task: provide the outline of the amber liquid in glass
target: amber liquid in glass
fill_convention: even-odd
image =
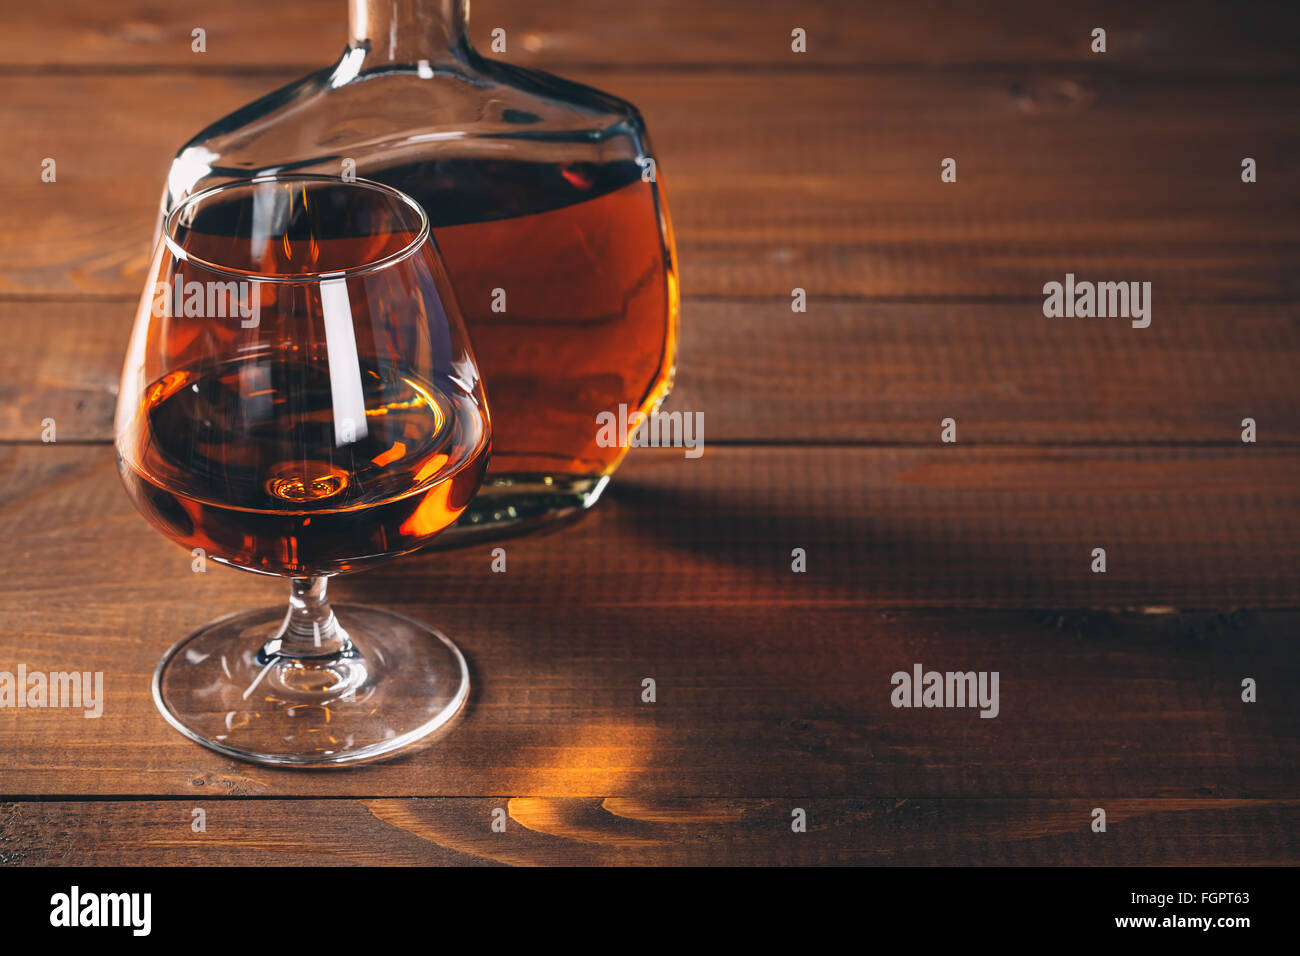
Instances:
[[[457,379],[453,349],[421,311],[394,306],[409,300],[411,275],[431,276],[439,268],[428,244],[409,253],[414,269],[378,269],[353,280],[249,282],[244,306],[259,305],[255,320],[229,310],[191,315],[174,299],[165,315],[151,319],[147,354],[160,356],[162,375],[143,390],[140,406],[119,434],[117,448],[122,479],[139,510],[168,537],[217,561],[260,572],[301,577],[332,574],[415,549],[454,521],[468,504],[488,464],[488,413]],[[161,249],[158,272],[169,277],[171,289],[205,281],[208,287],[233,277],[204,267],[204,260],[257,275],[294,277],[328,273],[402,254],[418,237],[390,221],[394,209],[367,203],[368,195],[303,189],[279,193],[288,228],[279,241],[250,241],[260,209],[246,201],[213,205],[177,230],[189,260],[178,262]],[[345,284],[346,313],[334,308],[334,331],[323,290]],[[330,368],[337,360],[343,370],[334,382]],[[160,315],[157,300],[141,304]]]
[[[649,411],[670,389],[676,345],[677,281],[667,249],[672,245],[658,224],[659,184],[642,180],[642,167],[634,161],[558,163],[440,159],[364,173],[409,194],[426,208],[468,328],[493,411],[493,456],[489,475],[608,475],[627,449],[597,445],[599,412]]]
[[[299,576],[329,574],[364,566],[368,560],[408,552],[451,523],[468,504],[487,462],[483,413],[469,396],[404,377],[383,378],[374,370],[364,373],[365,421],[352,442],[338,445],[327,362],[308,363],[281,355],[235,360],[199,373],[175,371],[150,387],[131,430],[135,456],[119,459],[124,482],[140,511],[163,533],[187,548],[203,548],[209,558],[255,571]]]

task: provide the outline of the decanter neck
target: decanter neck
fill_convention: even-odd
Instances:
[[[366,60],[411,64],[442,61],[459,49],[468,47],[469,0],[349,0],[349,45],[351,49],[365,49]]]

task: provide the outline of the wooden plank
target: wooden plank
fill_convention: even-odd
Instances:
[[[1018,444],[1086,442],[1191,442],[1240,444],[1241,419],[1254,417],[1262,443],[1300,442],[1300,310],[1292,305],[1171,305],[1144,331],[1121,320],[1045,319],[1037,301],[998,303],[881,303],[814,298],[805,313],[793,313],[785,299],[742,301],[688,299],[684,304],[679,375],[669,409],[703,412],[707,442],[887,442],[932,446],[946,417],[958,421],[960,442]],[[0,327],[9,331],[0,359],[0,440],[38,441],[46,418],[53,418],[62,441],[111,441],[118,377],[136,303],[123,301],[0,301]]]
[[[1209,442],[1240,445],[1242,418],[1268,423],[1269,444],[1300,439],[1300,315],[1294,305],[1170,304],[1147,330],[1133,329],[1126,321],[1043,318],[1040,301],[996,303],[887,303],[813,299],[804,314],[792,313],[786,301],[687,301],[684,309],[679,383],[668,408],[703,411],[707,434],[720,441],[783,442],[857,441],[933,445],[944,418],[955,418],[961,443]]]
[[[471,606],[502,601],[522,607],[561,601],[581,606],[752,605],[778,606],[927,607],[1122,607],[1153,604],[1196,608],[1295,607],[1300,597],[1300,452],[1257,446],[1158,449],[966,447],[936,443],[934,447],[707,448],[702,458],[690,461],[677,449],[636,449],[616,477],[608,500],[575,528],[512,542],[510,587],[490,571],[489,547],[407,558],[357,579],[363,589],[381,588],[386,599],[417,600],[426,581],[438,579],[450,603]],[[0,556],[10,599],[37,616],[64,593],[66,576],[107,602],[151,601],[163,580],[188,592],[190,556],[161,539],[134,511],[119,487],[109,446],[38,445],[0,447],[0,525],[10,546]],[[237,598],[259,584],[240,574],[216,594]],[[805,548],[812,572],[791,574],[790,551]],[[1090,572],[1095,547],[1107,548],[1108,572]],[[109,549],[116,556],[112,580],[103,574]],[[203,580],[228,579],[226,571]]]
[[[653,132],[676,225],[685,294],[789,297],[796,286],[815,296],[1041,298],[1043,284],[1073,271],[1082,279],[1152,281],[1156,312],[1178,300],[1287,300],[1300,294],[1295,262],[1300,241],[1300,132],[1290,120],[1296,84],[1071,75],[1024,70],[960,75],[795,75],[779,71],[745,74],[578,73],[575,78],[604,84],[641,105]],[[141,287],[163,174],[174,150],[205,123],[278,84],[276,76],[161,75],[0,77],[0,124],[12,132],[0,186],[0,294],[11,296],[108,294],[135,296]],[[1261,181],[1247,186],[1239,179],[1242,155],[1257,158]],[[958,159],[958,183],[939,182],[941,158]],[[41,160],[58,161],[58,182],[40,182]]]
[[[339,800],[213,800],[15,803],[0,805],[0,863],[30,866],[181,865],[807,865],[830,864],[919,865],[1296,865],[1300,860],[1300,800],[1140,799],[1065,800],[788,798],[782,799],[659,799],[642,797],[569,799],[523,797]],[[1096,805],[1107,810],[1107,833],[1093,833],[1089,825]],[[806,812],[808,831],[793,834],[789,823],[795,806]],[[505,831],[491,830],[493,810],[506,811]],[[206,831],[194,832],[195,810],[202,810]]]
[[[131,794],[673,796],[1293,796],[1300,781],[1300,656],[1295,613],[1216,614],[975,612],[971,606],[1297,605],[1297,457],[1252,450],[1246,461],[1221,451],[1059,452],[864,449],[714,450],[699,462],[637,454],[596,512],[574,528],[507,543],[508,573],[491,572],[489,546],[414,556],[334,584],[335,599],[387,606],[443,626],[473,661],[475,689],[469,712],[441,741],[408,759],[338,775],[294,774],[236,764],[191,744],[162,723],[148,694],[151,673],[165,646],[219,614],[283,600],[280,583],[219,568],[193,574],[190,555],[165,542],[128,508],[103,446],[31,446],[0,451],[0,578],[0,669],[103,671],[106,703],[98,720],[67,710],[0,710],[0,795]],[[895,709],[890,675],[918,663],[937,670],[999,671],[1000,716],[984,720],[971,710]],[[1090,548],[1108,547],[1108,573],[1090,573]],[[1260,682],[1259,703],[1242,704],[1240,682],[1247,676]],[[808,572],[790,573],[792,547],[807,548]],[[954,612],[887,610],[891,604],[965,607]],[[658,704],[639,702],[644,677],[657,680]]]
[[[936,0],[863,4],[855,0],[819,0],[794,6],[774,0],[717,0],[708,4],[675,0],[613,8],[599,0],[572,0],[564,4],[540,4],[519,0],[474,0],[471,27],[475,46],[489,52],[493,28],[506,29],[507,60],[556,70],[571,64],[731,66],[782,63],[794,68],[964,66],[1012,62],[1094,64],[1102,59],[1091,51],[1091,30],[1099,25],[1109,30],[1105,67],[1138,70],[1237,72],[1294,71],[1295,5],[1277,2],[1222,7],[1211,3],[1149,2],[1138,6],[1114,0],[1071,9],[1025,0],[955,5]],[[138,0],[105,5],[88,0],[68,0],[55,8],[30,3],[8,11],[0,51],[3,62],[27,67],[156,66],[211,68],[273,64],[322,65],[336,57],[346,40],[346,7],[342,0],[282,0],[271,7],[248,0],[233,0],[199,10]],[[801,57],[791,52],[790,33],[796,25],[808,31],[807,53]],[[208,52],[193,54],[191,30],[204,27]]]

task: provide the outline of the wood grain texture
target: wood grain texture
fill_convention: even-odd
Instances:
[[[1044,319],[1038,303],[878,303],[814,298],[805,313],[793,313],[786,299],[736,301],[687,299],[683,308],[680,372],[668,409],[703,413],[705,442],[883,442],[933,447],[943,418],[955,418],[961,444],[1163,443],[1190,442],[1239,446],[1243,417],[1256,419],[1259,441],[1269,446],[1300,441],[1300,312],[1294,304],[1171,305],[1144,331],[1120,320]],[[0,351],[0,441],[38,441],[46,418],[53,418],[61,441],[111,441],[119,372],[136,304],[125,299],[100,301],[0,301],[0,328],[6,331],[6,348]]]
[[[447,603],[473,607],[498,601],[526,608],[538,605],[645,607],[687,606],[1014,607],[1123,607],[1155,604],[1188,608],[1295,607],[1300,598],[1300,452],[1245,445],[1223,449],[963,448],[960,444],[927,448],[711,448],[699,460],[687,460],[678,449],[637,449],[616,477],[610,498],[574,528],[509,543],[511,574],[491,574],[489,546],[405,558],[357,579],[359,588],[391,601],[418,598],[433,579]],[[120,604],[152,600],[165,582],[169,599],[188,600],[190,555],[162,539],[133,509],[120,487],[109,446],[39,445],[0,447],[0,528],[10,546],[0,555],[10,609],[37,624],[73,579],[84,599]],[[240,574],[225,594],[248,594],[266,583]],[[810,572],[790,573],[791,549],[806,549]],[[1090,572],[1094,547],[1107,548],[1108,572]]]
[[[998,3],[995,13],[976,4],[953,4],[932,0],[863,4],[855,0],[819,0],[801,3],[673,0],[614,7],[600,0],[571,0],[564,4],[542,4],[521,0],[473,0],[471,31],[476,47],[488,52],[494,27],[507,30],[507,59],[548,69],[570,64],[740,67],[750,65],[897,67],[981,65],[1006,61],[1092,63],[1091,30],[1098,25],[1108,28],[1108,64],[1139,71],[1256,72],[1294,70],[1294,5],[1281,2],[1259,2],[1225,9],[1202,3],[1191,9],[1173,0],[1135,5],[1111,0],[1076,9],[1022,0]],[[164,66],[207,69],[289,63],[315,67],[337,56],[347,38],[345,0],[282,0],[275,5],[275,29],[267,29],[264,7],[253,0],[231,0],[195,9],[135,0],[107,5],[90,0],[68,0],[54,7],[7,0],[0,52],[3,62],[27,67]],[[801,58],[790,51],[790,32],[796,25],[808,31],[808,52]],[[198,25],[207,31],[207,53],[193,54],[191,32]]]
[[[1004,297],[1041,302],[1043,284],[1073,271],[1082,279],[1152,281],[1156,324],[1170,303],[1194,300],[1290,300],[1300,288],[1295,265],[1300,236],[1300,131],[1291,120],[1298,87],[1289,79],[1263,85],[1205,79],[1130,79],[1108,74],[1080,77],[1029,69],[968,75],[860,75],[575,73],[639,103],[653,132],[679,242],[685,294],[789,297],[796,286],[815,296],[902,297]],[[290,78],[259,75],[165,75],[0,77],[0,124],[12,131],[0,187],[0,296],[139,295],[166,166],[177,147],[211,120]],[[958,159],[958,182],[941,184],[938,165],[944,156]],[[1259,183],[1240,182],[1243,155],[1258,160]],[[57,159],[58,182],[40,182],[41,161]]]
[[[65,710],[0,710],[0,794],[263,794],[627,796],[861,795],[970,796],[1294,796],[1300,783],[1300,653],[1293,612],[1242,616],[1090,613],[1038,616],[1020,607],[1297,604],[1296,453],[1237,459],[1218,451],[1137,452],[871,449],[715,450],[699,461],[637,454],[595,514],[563,532],[507,543],[508,573],[492,574],[488,546],[411,557],[335,583],[335,600],[381,605],[436,622],[456,638],[473,662],[474,697],[467,715],[441,742],[404,760],[344,774],[295,774],[242,766],[188,743],[159,720],[148,692],[150,675],[165,646],[220,613],[284,600],[279,583],[218,568],[195,575],[189,554],[164,542],[132,511],[118,487],[107,447],[32,446],[3,450],[0,574],[6,582],[4,669],[104,671],[108,704],[99,720]],[[919,662],[928,668],[1000,671],[1001,716],[890,707],[890,676]],[[1012,607],[1006,612],[889,611],[889,605]],[[1108,573],[1089,573],[1090,549],[1099,541],[1109,549]],[[1249,675],[1262,684],[1258,704],[1242,704],[1239,682]],[[809,571],[790,573],[790,548],[807,548]],[[658,704],[639,703],[644,677],[658,681]]]
[[[711,449],[699,460],[686,460],[678,450],[637,450],[618,476],[611,499],[574,529],[512,544],[518,566],[547,566],[547,575],[511,577],[507,599],[529,604],[539,600],[626,604],[746,604],[757,591],[769,606],[825,602],[867,606],[1117,606],[1165,604],[1187,607],[1295,606],[1299,597],[1300,455],[1259,447],[1166,450],[963,448],[959,445],[922,450],[883,448]],[[135,514],[118,485],[109,447],[37,445],[0,449],[4,485],[0,521],[12,547],[2,559],[16,598],[38,598],[64,586],[51,572],[102,580],[105,545],[137,562],[188,569],[189,557],[166,543]],[[476,605],[482,598],[473,585],[491,579],[487,547],[450,562],[449,601]],[[394,562],[383,580],[415,582],[447,562],[439,554]],[[122,596],[152,587],[147,578],[103,580],[104,593]],[[806,576],[789,574],[792,547],[805,547],[817,568]],[[1108,548],[1109,573],[1089,573],[1091,548]],[[588,591],[587,576],[599,572],[603,580]]]
[[[1054,865],[1066,859],[1077,865],[1295,865],[1300,859],[1300,800],[1147,799],[1067,800],[927,799],[711,799],[486,797],[423,799],[209,801],[205,800],[0,804],[0,863],[23,865],[229,865],[282,866],[357,865],[806,865],[829,864],[916,865]],[[1102,836],[1089,830],[1093,807],[1106,809],[1108,830]],[[791,832],[791,812],[796,806],[806,810],[807,832]],[[506,811],[505,831],[491,830],[494,810]],[[204,811],[206,832],[193,832],[196,808]]]
[[[458,640],[473,663],[474,689],[468,712],[441,738],[397,761],[338,773],[280,771],[230,761],[185,740],[158,717],[147,687],[162,647],[212,613],[209,605],[150,604],[119,623],[95,605],[76,635],[68,613],[50,612],[40,633],[16,643],[5,664],[24,660],[32,670],[104,669],[106,698],[103,717],[91,720],[69,710],[0,710],[0,796],[171,794],[193,798],[277,795],[376,796],[531,794],[546,796],[1066,796],[1293,797],[1300,779],[1295,694],[1300,688],[1294,615],[1258,614],[1247,620],[1173,619],[1158,615],[1096,615],[1082,625],[1084,635],[1023,613],[852,612],[845,610],[672,610],[645,616],[618,609],[543,610],[439,608],[427,598],[394,606],[438,623]],[[1001,712],[993,721],[971,710],[894,709],[890,676],[919,662],[931,669],[999,671]],[[1259,703],[1242,704],[1239,681],[1247,675],[1259,680]],[[658,702],[640,703],[641,680],[656,678]]]

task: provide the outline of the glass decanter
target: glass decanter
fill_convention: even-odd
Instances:
[[[193,192],[238,177],[307,172],[377,180],[409,194],[425,207],[463,313],[498,420],[491,469],[478,496],[443,541],[515,532],[594,505],[628,448],[610,443],[597,418],[652,412],[670,391],[676,354],[678,298],[674,245],[662,187],[641,116],[630,103],[574,82],[480,57],[467,40],[468,0],[350,0],[350,40],[338,62],[253,102],[208,127],[180,150],[171,165],[163,201],[164,214]]]

